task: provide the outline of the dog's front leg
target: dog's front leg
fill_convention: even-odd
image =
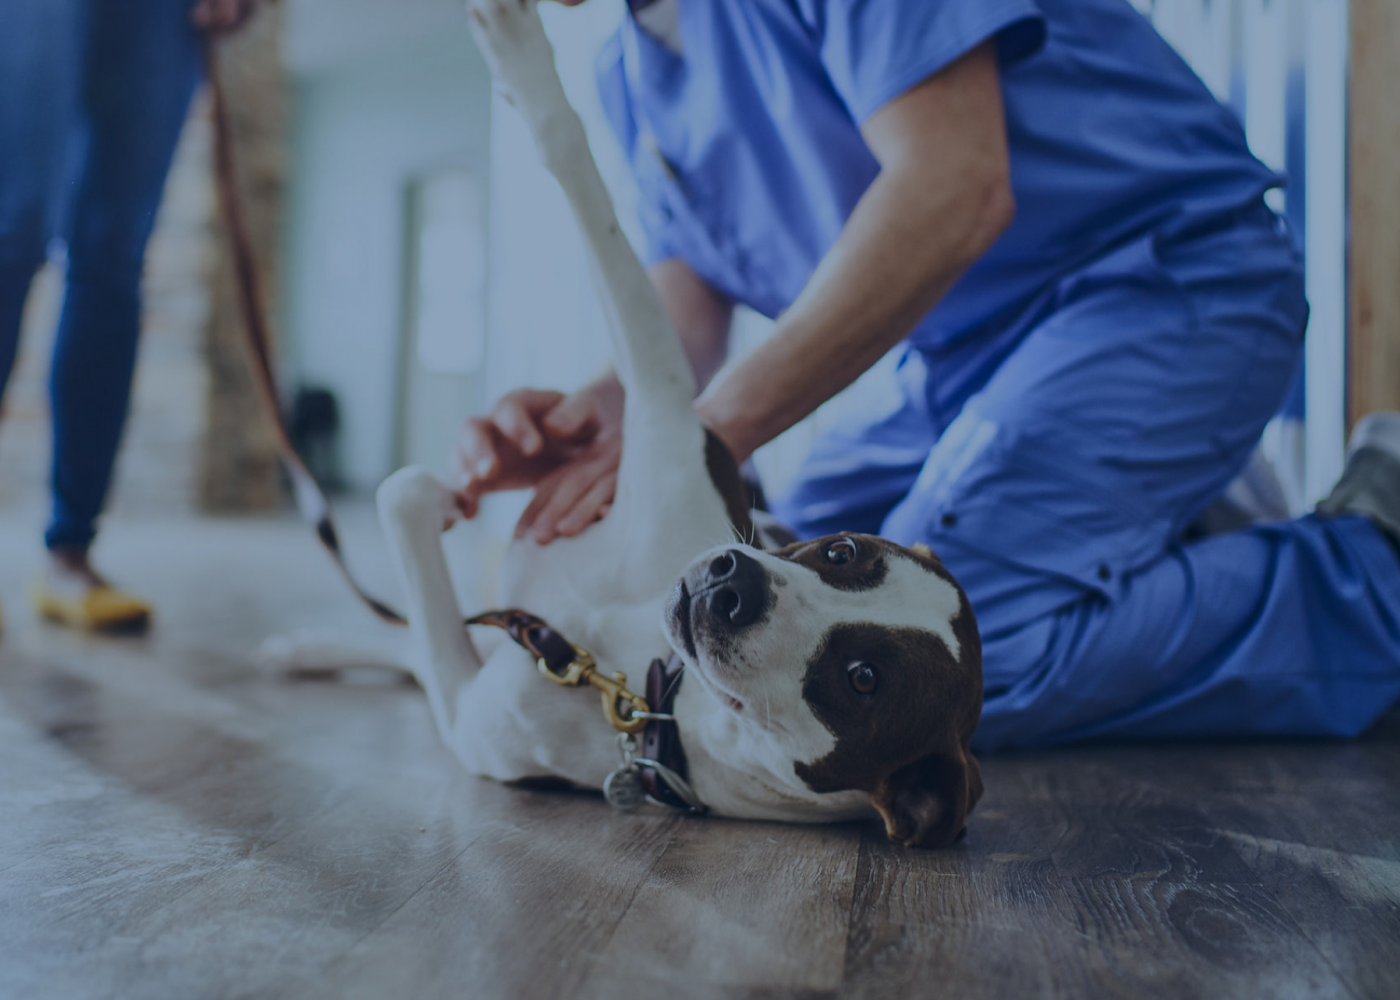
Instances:
[[[410,667],[427,696],[440,735],[450,748],[459,746],[453,733],[459,721],[458,700],[479,670],[482,661],[467,632],[446,563],[440,533],[459,516],[449,487],[424,469],[409,466],[387,478],[377,492],[378,513],[403,581],[412,646]]]
[[[615,369],[626,393],[623,458],[611,523],[623,525],[623,561],[639,564],[627,570],[632,577],[656,565],[659,555],[673,550],[678,557],[729,539],[725,511],[707,477],[704,434],[693,407],[695,383],[688,361],[656,291],[618,223],[615,209],[589,148],[582,122],[569,104],[558,77],[552,49],[539,20],[536,0],[469,0],[474,34],[506,96],[525,118],[546,167],[561,185],[583,234],[612,336]],[[686,510],[686,535],[679,538],[672,522],[676,508]]]

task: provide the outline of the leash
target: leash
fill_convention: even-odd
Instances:
[[[604,717],[617,732],[622,765],[605,780],[604,793],[610,803],[622,810],[636,809],[647,796],[660,803],[696,815],[707,810],[686,781],[688,770],[671,707],[679,687],[680,661],[673,655],[669,663],[656,658],[648,671],[646,698],[629,691],[624,674],[602,675],[592,654],[567,640],[538,617],[517,609],[487,611],[465,620],[464,625],[487,625],[501,628],[536,658],[538,669],[547,679],[561,686],[591,686],[600,692]],[[330,500],[294,447],[282,412],[269,335],[270,325],[238,184],[228,105],[219,70],[216,40],[204,33],[202,47],[212,104],[215,170],[220,204],[228,235],[243,326],[258,395],[275,432],[278,455],[290,479],[297,507],[355,595],[381,620],[399,626],[408,624],[405,616],[363,587],[349,568],[342,549]]]
[[[229,240],[240,311],[257,391],[273,427],[279,457],[291,481],[297,509],[315,533],[355,595],[380,619],[399,626],[407,623],[403,615],[364,588],[351,571],[345,559],[329,499],[293,446],[281,409],[269,335],[270,325],[238,186],[227,100],[219,73],[216,41],[207,33],[201,37],[205,66],[211,94],[214,131],[214,160],[219,199]]]
[[[562,686],[592,686],[600,692],[604,717],[617,732],[621,763],[604,781],[603,792],[609,803],[622,811],[632,811],[647,799],[696,816],[708,811],[688,782],[688,767],[672,708],[682,679],[683,663],[674,652],[668,660],[653,659],[647,673],[645,698],[627,690],[625,674],[601,675],[592,654],[570,642],[538,616],[516,609],[483,612],[466,620],[466,625],[487,625],[501,628],[519,645],[536,658],[538,671],[551,681]]]

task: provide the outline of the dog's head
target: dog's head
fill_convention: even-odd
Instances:
[[[761,732],[765,744],[791,762],[793,777],[815,793],[857,790],[868,793],[892,840],[911,846],[945,846],[962,837],[966,817],[982,793],[980,770],[968,748],[982,705],[981,648],[973,612],[957,583],[927,547],[905,548],[876,536],[849,534],[795,544],[770,553],[738,545],[710,550],[692,563],[675,586],[665,609],[666,636],[695,676],[745,725]]]

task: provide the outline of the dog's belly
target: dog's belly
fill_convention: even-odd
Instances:
[[[474,773],[505,781],[549,775],[597,789],[621,761],[616,732],[603,717],[600,694],[592,687],[562,687],[542,676],[529,653],[508,641],[494,651],[471,686],[461,710],[473,720],[462,730],[473,734],[467,745],[457,748],[460,759]],[[593,654],[601,674],[623,673],[629,690],[644,694],[647,669],[654,658],[669,656],[670,648],[660,626],[665,593],[658,590],[644,600],[614,600],[616,587],[601,573],[592,582],[573,565],[558,566],[559,557],[579,551],[576,545],[554,550],[557,543],[542,550],[531,543],[517,543],[507,552],[519,561],[502,570],[503,590],[503,605],[530,609],[569,641]]]

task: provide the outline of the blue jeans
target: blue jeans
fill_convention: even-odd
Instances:
[[[1236,476],[1291,385],[1299,360],[1306,310],[1298,257],[1261,204],[1207,233],[1145,236],[1060,282],[1014,321],[948,346],[909,350],[891,385],[861,400],[863,411],[817,446],[797,484],[774,504],[775,513],[806,535],[871,530],[903,543],[926,541],[966,588],[983,634],[985,702],[974,746],[985,750],[1087,739],[1358,734],[1400,696],[1400,558],[1367,519],[1304,517],[1182,544],[1183,530]]]
[[[49,378],[53,426],[52,511],[45,539],[49,547],[87,547],[106,496],[127,409],[140,322],[140,282],[143,257],[178,137],[201,72],[198,39],[188,20],[193,0],[5,0],[0,5],[0,295],[0,393],[13,366],[24,300],[51,236],[64,236],[69,249],[65,296]]]

